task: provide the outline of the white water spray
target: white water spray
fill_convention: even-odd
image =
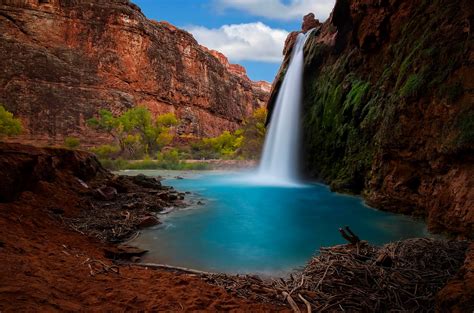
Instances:
[[[305,34],[299,34],[295,43],[289,65],[278,95],[274,108],[264,146],[263,153],[258,173],[258,179],[269,183],[286,184],[291,184],[298,181],[298,172],[297,167],[299,160],[300,120],[300,116],[302,97],[302,86],[304,62],[303,50],[306,40],[311,32],[311,30]]]

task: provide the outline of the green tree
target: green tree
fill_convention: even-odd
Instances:
[[[224,131],[221,135],[213,138],[205,138],[202,140],[203,144],[202,143],[203,148],[211,151],[210,156],[216,158],[224,157],[225,158],[229,158],[233,156],[238,148],[241,142],[240,136],[235,134],[228,131]]]
[[[88,120],[88,125],[96,129],[107,133],[115,139],[120,148],[120,154],[129,157],[137,157],[140,153],[151,154],[160,150],[171,142],[173,138],[172,132],[172,127],[178,124],[178,120],[173,113],[168,113],[157,116],[154,120],[150,111],[144,107],[140,106],[128,110],[118,117],[114,117],[110,111],[104,110],[99,110],[99,117]],[[139,146],[142,148],[140,152]]]
[[[125,151],[125,144],[124,139],[126,134],[124,132],[123,126],[120,119],[113,116],[112,112],[105,109],[101,109],[98,113],[99,115],[96,119],[96,117],[87,120],[87,125],[99,131],[104,132],[113,137],[119,146],[121,152]]]
[[[146,153],[153,153],[160,150],[165,146],[171,143],[173,136],[171,132],[172,127],[178,124],[178,120],[173,113],[168,113],[157,116],[156,120],[153,119],[149,110],[144,107],[136,107],[125,112],[120,118],[122,124],[124,129],[127,133],[137,133],[140,137]]]
[[[266,109],[262,107],[254,111],[253,115],[246,120],[243,124],[242,127],[233,132],[225,131],[219,136],[211,138],[205,138],[191,145],[191,152],[194,157],[199,158],[237,158],[255,159],[260,156],[265,136],[265,124],[267,113]]]
[[[19,135],[22,131],[22,125],[20,120],[16,118],[14,118],[13,114],[9,112],[1,105],[0,106],[0,137],[5,136]]]
[[[262,148],[264,143],[265,137],[266,132],[265,123],[267,116],[267,111],[265,107],[262,107],[254,111],[253,115],[245,122],[241,130],[241,142],[238,154],[247,159],[257,159],[261,154]]]

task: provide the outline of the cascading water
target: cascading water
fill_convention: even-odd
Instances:
[[[300,33],[295,43],[289,65],[275,104],[264,146],[263,153],[258,173],[258,179],[261,181],[266,181],[279,184],[294,183],[298,180],[298,170],[297,170],[300,133],[300,114],[302,98],[302,85],[304,58],[303,50],[306,40],[312,31],[310,31],[305,34]]]

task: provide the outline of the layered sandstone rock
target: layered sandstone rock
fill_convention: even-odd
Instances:
[[[431,230],[448,231],[463,237],[472,237],[474,233],[474,85],[472,25],[473,2],[465,0],[406,1],[338,0],[330,18],[311,33],[305,47],[304,106],[304,172],[330,183],[333,189],[363,194],[369,203],[378,208],[426,217]],[[293,32],[288,37],[285,48],[285,60],[274,83],[268,106],[270,114],[286,69],[297,32]],[[311,15],[306,15],[303,29],[309,28]]]
[[[264,83],[250,81],[241,66],[229,64],[226,58],[199,45],[190,34],[167,23],[148,20],[137,6],[125,0],[86,0],[82,1],[64,0],[9,0],[0,2],[0,103],[22,119],[27,130],[24,140],[38,142],[62,141],[64,136],[77,136],[86,141],[96,141],[101,138],[86,128],[85,121],[103,107],[117,114],[136,105],[146,105],[153,113],[175,112],[183,122],[178,132],[200,136],[213,136],[226,129],[234,129],[256,108],[266,102],[268,91]]]
[[[318,19],[315,19],[315,15],[313,13],[309,13],[303,17],[302,30],[303,33],[305,33],[312,29],[317,27],[321,25],[321,24]]]

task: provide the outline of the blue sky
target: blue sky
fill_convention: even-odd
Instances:
[[[191,32],[198,42],[206,47],[220,51],[228,57],[231,63],[237,63],[243,65],[246,69],[249,77],[254,80],[261,80],[272,81],[280,65],[282,48],[288,32],[300,29],[302,16],[309,12],[313,12],[322,22],[328,17],[335,0],[131,0],[140,7],[145,15],[149,18],[161,21],[167,21],[176,26]]]

